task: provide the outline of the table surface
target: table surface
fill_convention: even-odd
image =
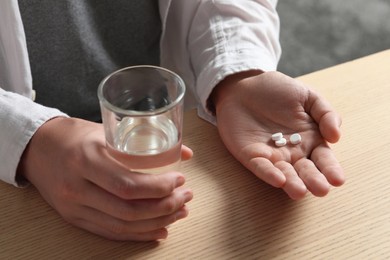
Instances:
[[[142,243],[109,241],[69,225],[51,208],[43,200],[34,187],[19,189],[0,182],[0,259],[212,259],[390,259],[390,54],[389,50],[303,76],[298,79],[323,93],[343,117],[343,136],[340,142],[332,146],[346,173],[347,180],[344,186],[333,189],[326,198],[316,198],[309,194],[301,201],[292,201],[280,190],[272,188],[257,179],[232,158],[220,141],[215,127],[197,117],[193,110],[185,115],[184,141],[196,152],[193,160],[183,163],[183,170],[187,177],[187,185],[194,190],[194,199],[189,203],[190,213],[189,217],[172,225],[168,239],[163,241]]]

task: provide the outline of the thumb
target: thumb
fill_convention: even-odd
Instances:
[[[315,120],[319,126],[320,133],[324,138],[327,141],[331,143],[335,143],[339,140],[341,136],[341,132],[340,128],[341,124],[341,118],[335,110],[331,106],[326,100],[317,93],[311,91],[309,97],[308,104],[309,102],[309,111],[307,111],[311,116]]]

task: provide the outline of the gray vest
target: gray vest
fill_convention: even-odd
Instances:
[[[100,121],[100,112],[96,93],[99,82],[107,75],[117,69],[128,66],[142,64],[159,65],[159,42],[161,34],[161,23],[158,8],[158,0],[101,0],[97,1],[77,0],[18,0],[25,29],[33,79],[33,87],[37,93],[36,102],[51,107],[55,107],[74,117],[78,117],[94,121]]]

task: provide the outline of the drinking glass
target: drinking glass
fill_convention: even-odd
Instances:
[[[107,76],[99,85],[98,94],[105,133],[107,149],[112,156],[125,165],[132,171],[155,174],[179,169],[181,157],[183,114],[183,103],[185,91],[185,85],[182,79],[176,74],[164,68],[153,66],[144,65],[123,68]]]

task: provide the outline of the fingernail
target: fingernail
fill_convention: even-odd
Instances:
[[[188,216],[188,208],[185,206],[184,206],[178,211],[177,211],[175,215],[176,219],[177,220],[182,219]]]
[[[185,183],[185,179],[183,175],[179,175],[176,179],[176,187],[180,187],[181,186]]]
[[[189,202],[191,199],[192,201],[193,196],[193,192],[190,190],[186,190],[183,194],[184,199],[184,203]]]

